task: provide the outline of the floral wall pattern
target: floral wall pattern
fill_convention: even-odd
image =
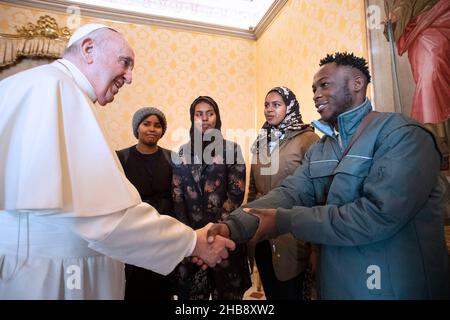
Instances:
[[[300,103],[304,121],[309,122],[317,117],[312,100],[311,84],[313,75],[318,70],[318,61],[328,53],[346,50],[367,57],[365,29],[364,2],[360,0],[289,0],[257,41],[224,36],[177,30],[160,27],[103,20],[86,16],[81,16],[81,23],[99,21],[109,25],[123,33],[135,50],[136,60],[132,85],[123,87],[112,104],[105,107],[97,106],[96,112],[113,148],[120,149],[135,143],[131,128],[131,117],[140,106],[155,106],[164,111],[168,119],[168,130],[161,142],[162,146],[175,149],[188,138],[184,134],[190,128],[189,115],[189,104],[199,95],[211,95],[218,103],[221,111],[224,133],[230,139],[239,141],[248,161],[251,142],[264,121],[263,104],[266,92],[273,86],[286,85],[295,92]],[[0,33],[15,33],[15,27],[37,20],[40,16],[48,14],[55,18],[60,26],[66,26],[70,17],[60,12],[51,12],[29,7],[0,3]],[[237,133],[227,133],[227,128],[241,130]]]
[[[223,129],[254,129],[254,123],[256,82],[255,60],[256,46],[255,41],[231,37],[174,30],[151,26],[117,22],[82,16],[81,24],[97,21],[109,25],[123,33],[135,50],[136,60],[132,84],[122,88],[115,98],[114,102],[105,107],[97,106],[96,112],[114,149],[120,149],[135,143],[131,127],[131,117],[138,108],[144,106],[154,106],[159,108],[166,114],[168,121],[168,131],[161,141],[162,146],[174,148],[188,138],[179,134],[188,131],[190,126],[189,109],[191,103],[198,95],[209,95],[217,101],[221,111]],[[49,14],[56,19],[60,26],[66,26],[68,18],[65,14],[6,4],[0,4],[0,33],[15,33],[15,27],[37,20],[39,16]],[[183,129],[176,132],[177,127]]]
[[[304,122],[310,122],[318,117],[312,99],[312,80],[319,67],[319,61],[329,53],[333,53],[337,51],[350,51],[367,58],[364,1],[358,0],[290,0],[284,7],[269,27],[257,41],[257,76],[257,122],[259,127],[264,122],[263,109],[264,98],[268,90],[274,86],[283,85],[287,86],[295,92],[300,104]]]

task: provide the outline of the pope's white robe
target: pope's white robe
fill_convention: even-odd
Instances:
[[[69,61],[61,59],[47,65],[38,67],[19,73],[0,82],[0,299],[122,299],[124,292],[124,277],[123,262],[143,267],[166,275],[185,257],[192,253],[196,242],[196,235],[193,230],[169,216],[161,215],[151,206],[142,202],[136,189],[126,178],[114,151],[112,151],[95,116],[93,102],[96,98],[93,88],[85,76]]]

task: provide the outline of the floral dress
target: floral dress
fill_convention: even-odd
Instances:
[[[243,200],[245,191],[245,166],[239,146],[235,143],[224,140],[224,154],[215,156],[211,164],[199,163],[193,160],[194,156],[185,148],[188,144],[181,147],[179,154],[181,163],[174,166],[173,180],[174,216],[179,220],[195,229],[200,228],[211,222],[217,222],[226,218],[232,211],[240,206]],[[250,274],[245,245],[237,245],[235,250],[231,252],[229,258],[212,268],[204,270],[186,259],[179,264],[175,272],[179,299],[204,300],[209,299],[211,294],[212,299],[229,299],[234,300],[241,299],[246,290],[251,286]],[[234,155],[232,161],[225,155],[230,152]]]

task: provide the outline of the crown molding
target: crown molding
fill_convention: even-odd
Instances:
[[[70,1],[54,0],[0,0],[0,3],[5,3],[12,4],[16,6],[26,7],[30,7],[66,13],[67,8],[72,5],[80,8],[82,15],[116,21],[138,24],[148,25],[178,29],[196,32],[207,33],[241,38],[255,40],[260,36],[288,0],[276,0],[257,26],[248,30],[198,22],[189,21],[185,20],[132,12],[125,12],[117,9],[107,8],[101,8],[96,6],[78,3]]]
[[[255,39],[258,39],[264,32],[268,27],[270,24],[288,1],[289,0],[276,0],[272,5],[263,17],[254,30],[254,33]]]

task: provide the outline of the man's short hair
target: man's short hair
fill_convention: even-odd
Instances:
[[[335,63],[338,65],[349,66],[357,69],[363,73],[367,79],[367,83],[370,83],[371,79],[370,73],[368,69],[367,62],[364,58],[355,56],[353,53],[342,52],[337,52],[334,54],[329,54],[324,58],[320,60],[319,67],[329,63]]]

